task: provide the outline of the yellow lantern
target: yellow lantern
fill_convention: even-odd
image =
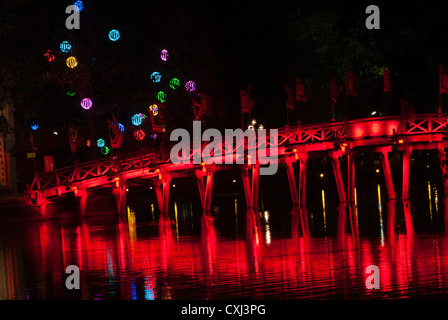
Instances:
[[[149,108],[149,111],[152,112],[153,116],[157,116],[158,114],[158,106],[156,104],[152,104]]]
[[[71,56],[67,58],[66,63],[67,66],[72,69],[76,67],[78,64],[78,62],[76,58],[72,56]]]

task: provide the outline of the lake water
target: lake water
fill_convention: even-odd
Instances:
[[[252,222],[257,220],[255,214],[223,212],[213,221],[201,218],[193,219],[175,203],[175,212],[171,219],[160,218],[149,209],[142,215],[129,206],[127,215],[120,218],[115,216],[90,218],[84,220],[72,219],[2,225],[0,237],[0,299],[224,299],[383,299],[448,297],[448,237],[442,232],[418,233],[411,237],[399,232],[392,237],[380,233],[376,235],[354,239],[349,232],[343,236],[313,235],[305,237],[291,221],[289,213],[282,215],[286,223],[281,223],[268,211],[261,212],[258,226]],[[80,269],[80,290],[68,290],[65,285],[67,265],[77,265]],[[366,290],[365,282],[368,275],[364,272],[368,265],[377,265],[380,271],[380,289]]]

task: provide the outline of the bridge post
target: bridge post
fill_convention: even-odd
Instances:
[[[355,200],[355,153],[356,152],[352,151],[347,155],[348,159],[348,193],[349,211],[351,220],[351,224],[352,234],[355,238],[358,238],[359,234],[357,218],[357,210]]]
[[[242,177],[245,194],[247,209],[247,215],[254,215],[257,227],[261,226],[260,216],[258,210],[258,195],[259,173],[259,163],[254,165],[243,165],[242,170]],[[252,168],[251,169],[252,173],[252,183],[250,182],[249,173],[248,167]],[[256,196],[254,193],[257,192]]]
[[[410,203],[409,194],[410,170],[410,156],[412,152],[412,148],[409,146],[403,150],[403,173],[402,180],[403,178],[402,185],[402,197],[405,221],[407,232],[410,235],[414,233]]]
[[[80,209],[79,214],[80,218],[85,218],[87,214],[86,213],[86,207],[88,194],[86,190],[80,189],[76,189],[75,192],[75,197],[79,198],[80,200]]]
[[[211,218],[211,203],[213,186],[214,170],[208,169],[205,175],[201,170],[196,170],[195,173],[197,180],[200,197],[204,216]],[[206,182],[204,183],[203,177],[206,176]]]
[[[286,166],[287,174],[290,190],[293,206],[293,208],[298,208],[300,204],[299,197],[297,189],[296,182],[293,165],[294,160],[290,157],[286,159]]]
[[[339,197],[340,204],[338,208],[338,215],[339,213],[338,222],[338,234],[341,235],[345,234],[346,216],[347,200],[344,186],[339,162],[339,157],[333,154],[332,157],[332,161],[333,169]]]
[[[159,212],[163,215],[168,215],[169,211],[169,195],[171,178],[172,178],[170,173],[168,172],[164,172],[159,174],[159,180],[154,181],[154,187],[156,194],[159,210]]]
[[[385,179],[388,196],[388,201],[387,205],[388,209],[388,233],[393,237],[395,226],[395,221],[396,207],[395,209],[396,201],[396,195],[392,177],[391,172],[389,159],[387,150],[383,148],[380,156]]]
[[[444,187],[444,218],[445,232],[448,232],[448,170],[446,160],[446,156],[445,151],[442,145],[438,143],[437,148],[438,156],[439,160],[439,164],[442,172],[443,183]]]
[[[116,199],[116,204],[117,210],[119,215],[126,215],[127,198],[126,185],[121,185],[121,186],[113,188],[112,192]]]
[[[306,186],[307,166],[308,156],[305,152],[300,159],[299,166],[299,205],[302,225],[303,231],[305,235],[309,236],[309,228],[308,215],[306,205]]]

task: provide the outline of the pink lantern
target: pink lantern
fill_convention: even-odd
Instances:
[[[81,102],[81,104],[82,108],[83,108],[87,110],[91,108],[92,107],[92,103],[91,99],[87,98],[84,98]]]
[[[163,61],[167,61],[168,57],[169,57],[169,54],[167,50],[165,49],[164,48],[161,52],[160,56]]]
[[[188,92],[194,92],[196,90],[196,86],[194,82],[190,80],[191,81],[188,81],[185,85],[185,90]]]

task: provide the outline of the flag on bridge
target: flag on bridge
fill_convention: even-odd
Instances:
[[[253,109],[254,105],[253,91],[251,87],[247,87],[247,90],[240,90],[240,94],[241,110],[242,113],[251,113],[252,109]]]
[[[330,81],[330,94],[332,103],[334,103],[338,101],[339,100],[340,90],[339,85],[335,79],[333,77]]]
[[[78,129],[74,126],[70,124],[68,127],[69,139],[71,148],[71,152],[75,154],[76,150],[80,143],[80,140],[79,129]]]
[[[113,114],[112,119],[113,120],[108,119],[109,135],[111,145],[112,149],[116,149],[120,148],[123,138],[123,134],[114,115]]]
[[[386,67],[384,67],[383,70],[384,83],[383,84],[383,92],[391,92],[392,88],[392,82],[391,84],[389,69]]]
[[[443,66],[439,64],[439,94],[441,97],[443,93],[448,93],[448,74]]]
[[[286,107],[288,109],[294,110],[295,107],[293,99],[293,93],[291,89],[285,83],[284,88],[285,91]]]
[[[353,96],[357,96],[358,94],[356,88],[356,77],[352,72],[348,71],[347,70],[346,77],[346,96],[350,95]]]
[[[297,78],[296,79],[296,99],[297,103],[299,101],[306,102],[307,100],[307,93],[305,90],[305,89],[304,85],[301,79]]]

